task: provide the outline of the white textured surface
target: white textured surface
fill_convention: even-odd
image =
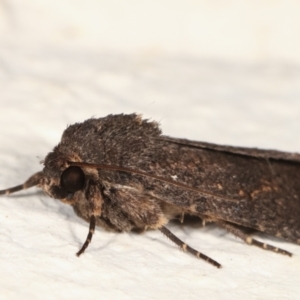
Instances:
[[[291,1],[258,2],[252,1],[228,1],[226,6],[219,1],[189,1],[184,6],[181,2],[161,1],[162,7],[147,1],[126,1],[127,5],[114,1],[64,1],[11,0],[0,2],[0,165],[0,189],[21,183],[33,173],[41,169],[39,162],[59,140],[66,125],[94,116],[101,117],[111,113],[126,113],[137,112],[161,122],[164,133],[169,135],[226,144],[273,148],[290,151],[299,151],[300,105],[300,54],[298,31],[300,22],[293,17],[299,14],[299,3]],[[88,225],[73,214],[70,208],[46,196],[35,189],[0,198],[0,299],[212,299],[299,299],[300,247],[271,237],[258,236],[264,240],[296,254],[290,258],[245,245],[230,235],[214,227],[200,228],[169,226],[176,235],[199,250],[223,264],[220,270],[181,252],[169,241],[158,232],[148,232],[142,235],[132,234],[115,234],[97,230],[92,243],[85,254],[79,259],[74,255],[87,235]],[[261,40],[250,34],[257,24],[266,29]],[[255,19],[252,13],[255,9],[260,12]],[[217,28],[226,28],[224,34]],[[239,57],[235,63],[233,57]]]

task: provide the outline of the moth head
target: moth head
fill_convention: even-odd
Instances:
[[[0,195],[6,194],[6,195],[35,186],[42,188],[50,197],[55,198],[67,203],[71,204],[83,196],[82,192],[85,190],[87,183],[87,179],[90,175],[85,173],[81,166],[74,166],[69,163],[66,157],[57,151],[53,151],[48,154],[43,162],[44,164],[44,169],[28,178],[24,183],[14,187],[3,190],[0,190]]]
[[[66,199],[66,202],[72,202],[71,200],[76,193],[84,190],[86,186],[86,175],[84,171],[81,167],[77,166],[73,166],[68,163],[68,158],[64,156],[60,153],[55,150],[47,155],[44,162],[45,168],[44,166],[43,173],[44,177],[40,186],[44,191],[52,197],[64,201],[63,199]]]
[[[62,200],[65,202],[71,202],[75,201],[74,195],[79,192],[84,190],[86,181],[86,177],[83,171],[80,167],[74,166],[70,166],[61,171],[58,177],[52,177],[45,179],[43,185],[41,186],[47,194],[54,198]]]

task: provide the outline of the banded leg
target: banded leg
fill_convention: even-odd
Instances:
[[[93,234],[94,234],[96,222],[96,218],[93,214],[90,218],[89,232],[85,241],[81,248],[76,254],[79,257],[86,249],[90,243],[92,239]]]
[[[237,225],[233,224],[223,221],[216,221],[216,223],[225,229],[229,232],[241,239],[246,243],[250,245],[253,245],[261,248],[267,250],[271,251],[285,255],[292,256],[292,253],[291,253],[287,251],[259,241],[255,239],[253,239],[250,235],[245,233],[242,228]]]
[[[43,179],[43,174],[42,172],[38,172],[33,175],[24,183],[20,185],[10,188],[4,190],[0,190],[0,195],[8,195],[18,191],[24,190],[29,188],[40,184],[42,177]]]
[[[182,250],[187,252],[195,256],[204,260],[209,263],[218,268],[221,268],[221,265],[217,262],[209,257],[199,252],[183,242],[170,231],[165,227],[163,226],[158,229],[165,235],[173,242],[181,248]]]
[[[89,231],[86,239],[84,243],[81,248],[76,254],[79,257],[86,249],[89,245],[92,239],[95,230],[96,222],[96,217],[99,217],[101,214],[101,210],[102,200],[100,191],[98,186],[95,182],[91,181],[89,181],[87,185],[87,188],[85,194],[86,199],[88,203],[88,206],[90,218]]]

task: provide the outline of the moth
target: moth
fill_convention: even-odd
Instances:
[[[260,231],[300,245],[300,155],[272,150],[261,150],[254,148],[243,148],[211,144],[163,136],[157,122],[142,119],[138,114],[119,114],[97,119],[93,118],[70,126],[64,131],[60,142],[46,157],[43,162],[44,166],[43,170],[33,175],[23,184],[0,192],[6,195],[35,186],[42,188],[49,196],[71,205],[78,216],[89,222],[89,231],[85,241],[77,253],[78,257],[85,251],[92,239],[96,225],[115,232],[144,231],[148,229],[158,229],[182,249],[218,267],[222,267],[219,263],[187,245],[173,234],[166,226],[170,220],[190,215],[199,217],[206,222],[214,222],[247,243],[272,251],[291,256],[289,252],[261,242],[251,237],[248,229]]]

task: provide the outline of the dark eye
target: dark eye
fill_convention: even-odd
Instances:
[[[61,176],[60,184],[62,188],[66,191],[70,193],[73,193],[83,188],[85,181],[85,177],[84,173],[80,167],[74,166],[72,166],[63,171],[63,172]]]

